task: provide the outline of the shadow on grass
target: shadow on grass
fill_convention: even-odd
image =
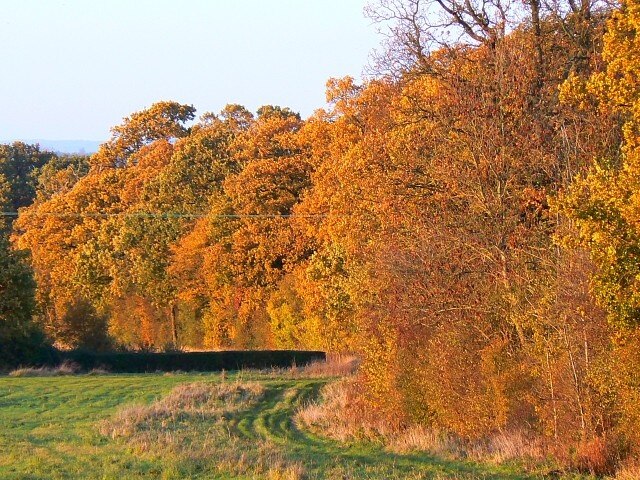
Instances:
[[[326,478],[327,470],[337,472],[342,471],[349,472],[348,478],[425,478],[496,479],[529,480],[540,477],[515,472],[506,467],[479,464],[474,462],[446,459],[425,453],[399,454],[386,451],[379,446],[369,443],[359,443],[345,444],[318,436],[308,431],[297,428],[292,420],[299,406],[310,399],[316,398],[325,381],[312,380],[308,381],[289,382],[271,386],[260,402],[249,411],[242,412],[238,419],[230,419],[236,434],[248,440],[263,439],[279,446],[289,461],[304,465],[308,476],[314,478]]]

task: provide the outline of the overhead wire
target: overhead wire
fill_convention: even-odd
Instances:
[[[63,218],[98,218],[121,217],[144,218],[235,218],[239,219],[246,218],[322,218],[330,216],[329,214],[221,214],[199,213],[163,212],[164,213],[142,212],[123,212],[119,213],[115,212],[104,213],[96,212],[84,212],[80,213],[66,212],[30,212],[29,215],[54,217]],[[5,217],[18,217],[21,212],[5,211],[1,211],[0,216]]]

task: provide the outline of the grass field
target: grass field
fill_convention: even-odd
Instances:
[[[298,406],[315,397],[328,379],[292,379],[270,375],[246,374],[220,376],[216,374],[140,374],[27,378],[0,377],[0,479],[221,479],[226,478],[303,479],[535,479],[543,476],[522,473],[516,466],[496,466],[441,459],[425,454],[392,454],[375,445],[364,443],[341,444],[297,427],[292,419]]]

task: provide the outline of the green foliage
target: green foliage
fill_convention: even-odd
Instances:
[[[83,177],[88,174],[90,165],[88,156],[80,155],[66,155],[53,157],[37,171],[37,187],[36,191],[39,201],[50,199],[54,194],[67,192]]]
[[[56,336],[63,344],[77,348],[90,349],[94,351],[101,351],[108,350],[112,345],[112,341],[108,334],[108,319],[106,315],[98,313],[91,303],[85,299],[77,299],[70,304],[66,309]]]
[[[43,333],[31,322],[35,304],[34,294],[35,286],[31,270],[24,260],[24,255],[11,251],[5,238],[0,237],[0,369],[23,365],[39,364],[51,358],[52,352],[45,339]]]
[[[41,152],[38,145],[28,145],[20,142],[16,142],[10,145],[0,145],[0,175],[4,176],[5,181],[8,185],[8,190],[6,194],[7,210],[15,212],[20,208],[30,205],[36,196],[37,177],[41,168],[57,157],[52,152]]]

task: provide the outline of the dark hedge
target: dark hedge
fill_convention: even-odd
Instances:
[[[85,351],[73,351],[59,352],[60,361],[71,361],[79,365],[82,370],[90,370],[96,368],[102,368],[114,373],[130,373],[184,371],[210,371],[275,368],[287,368],[293,365],[302,366],[317,360],[323,360],[327,357],[324,352],[316,351],[298,351],[279,350],[275,351],[231,351],[209,352],[181,352],[159,353],[137,352],[97,353]]]

